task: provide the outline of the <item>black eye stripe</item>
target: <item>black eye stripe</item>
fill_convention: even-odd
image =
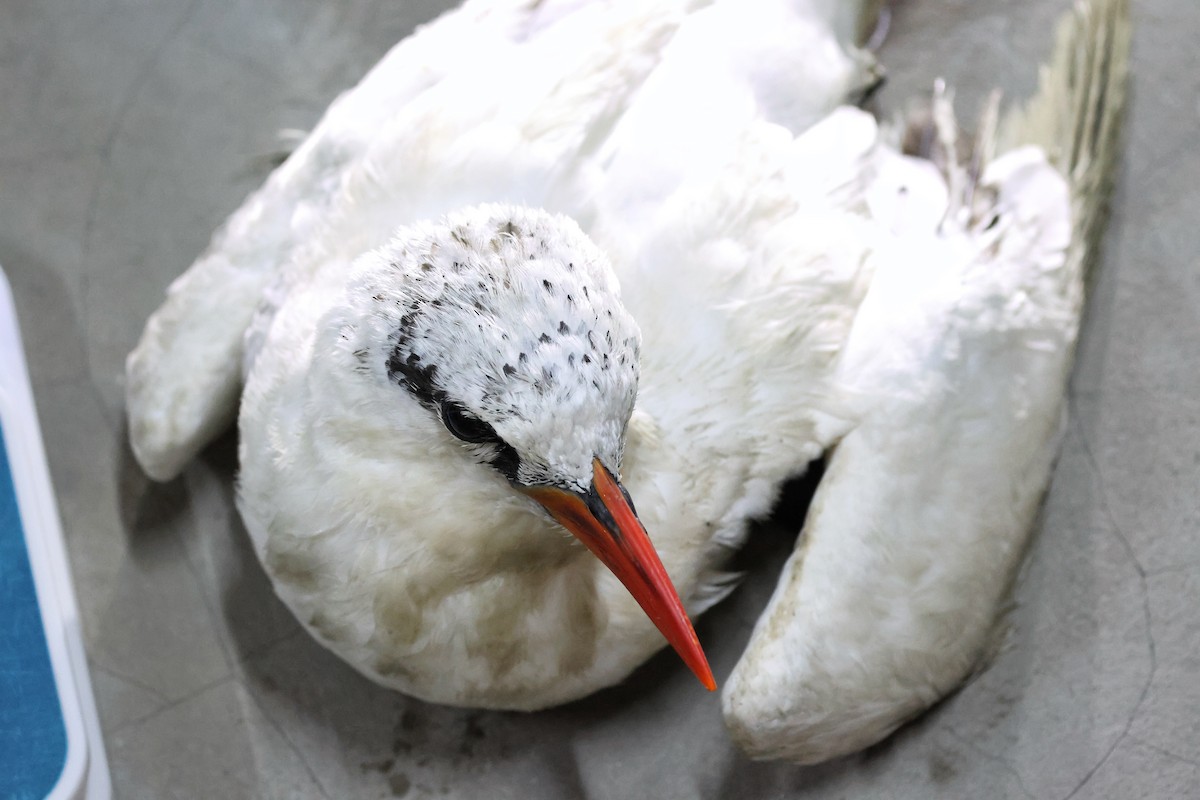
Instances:
[[[490,424],[474,416],[468,412],[460,404],[444,399],[440,405],[440,414],[442,422],[450,433],[462,441],[477,444],[492,444],[501,443],[501,439]]]

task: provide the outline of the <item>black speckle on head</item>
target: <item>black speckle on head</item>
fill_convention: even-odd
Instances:
[[[519,230],[512,221],[508,221],[501,227],[501,231],[506,234],[515,236],[519,234]]]
[[[393,349],[387,361],[387,366],[389,377],[406,388],[419,402],[428,407],[433,407],[440,403],[444,397],[444,393],[437,385],[437,366],[433,364],[421,364],[420,356],[412,352],[405,356],[403,352],[404,341],[399,341]]]
[[[421,270],[425,272],[433,271],[433,265],[428,262],[422,262],[420,266]]]
[[[527,359],[527,354],[524,352],[520,352],[518,358],[518,363],[522,365],[526,363]]]
[[[612,338],[611,331],[606,331],[605,336],[606,342],[609,348],[611,348],[613,343]]]
[[[590,297],[588,289],[586,285],[581,288],[583,288],[583,292],[586,298],[590,299]]]
[[[547,279],[543,279],[542,284],[544,288],[548,293],[553,294],[553,286],[551,282]]]
[[[551,342],[551,338],[547,333],[542,333],[539,337],[538,342],[542,344],[547,344]]]
[[[568,305],[574,306],[574,300],[572,295],[568,294],[566,298]]]
[[[510,377],[516,374],[516,369],[510,364],[506,363],[503,367],[503,371],[504,375]]]
[[[582,362],[586,364],[590,364],[592,360],[588,354],[583,354],[582,358]]]
[[[567,361],[569,366],[574,366],[575,356],[573,353],[568,355],[568,357]]]
[[[565,321],[559,321],[558,332],[560,334],[569,334],[569,327]]]
[[[587,339],[590,347],[594,350],[596,349],[596,345],[594,339],[593,332],[589,329],[587,332]]]

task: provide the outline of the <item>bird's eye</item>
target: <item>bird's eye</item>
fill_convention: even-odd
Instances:
[[[443,401],[440,408],[441,419],[449,432],[462,441],[476,444],[497,443],[501,440],[491,425],[467,412],[461,405],[451,401]]]

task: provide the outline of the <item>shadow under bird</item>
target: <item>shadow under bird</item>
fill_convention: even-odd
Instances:
[[[1127,0],[1082,2],[1065,20],[1037,97],[1002,120],[993,102],[973,138],[960,135],[946,91],[892,131],[844,102],[866,93],[879,78],[870,56],[854,48],[862,7],[816,0],[693,3],[469,2],[398,44],[358,87],[339,98],[295,154],[237,211],[152,317],[127,366],[131,444],[148,475],[167,481],[236,416],[240,435],[239,509],[278,593],[313,636],[373,680],[437,703],[532,710],[571,700],[622,680],[667,640],[708,689],[716,685],[689,619],[723,598],[737,581],[722,569],[752,520],[767,514],[783,482],[823,455],[829,460],[799,543],[721,698],[731,734],[750,755],[816,762],[871,745],[957,686],[980,663],[1052,466],[1083,299],[1084,270],[1099,231],[1123,97],[1129,21]]]

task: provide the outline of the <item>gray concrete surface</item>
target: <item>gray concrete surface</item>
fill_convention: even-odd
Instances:
[[[1135,83],[1123,172],[1088,314],[1071,396],[1072,420],[1032,552],[1016,593],[1008,644],[985,673],[930,713],[867,753],[814,769],[748,762],[729,746],[714,697],[704,697],[670,656],[657,658],[622,686],[564,708],[533,715],[482,713],[433,707],[375,687],[311,642],[274,597],[249,547],[233,506],[234,442],[224,438],[172,485],[151,486],[132,463],[124,440],[122,361],[170,280],[202,249],[215,225],[266,175],[279,128],[310,126],[336,92],[352,83],[388,46],[444,4],[275,0],[205,3],[194,0],[6,0],[0,6],[0,260],[13,284],[71,557],[116,792],[122,798],[595,797],[1200,798],[1200,426],[1200,272],[1200,155],[1194,145],[1200,90],[1194,56],[1200,12],[1193,0],[1142,0],[1136,4]],[[901,3],[884,57],[893,77],[882,101],[891,108],[945,74],[969,110],[993,83],[1019,95],[1030,89],[1064,0],[909,0]],[[760,531],[761,561],[742,590],[700,624],[719,678],[728,673],[789,545],[787,524]]]

